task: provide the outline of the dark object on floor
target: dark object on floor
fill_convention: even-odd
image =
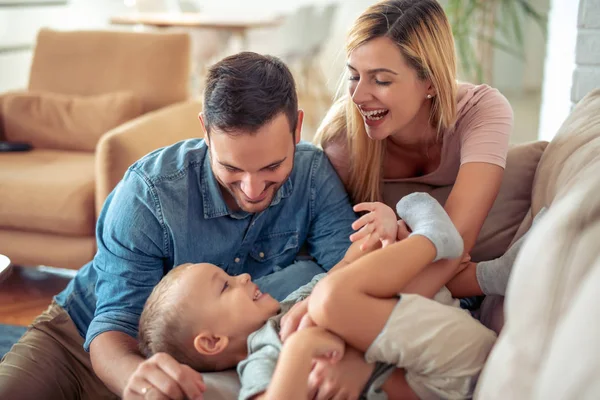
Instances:
[[[21,142],[16,142],[0,141],[0,152],[11,152],[24,151],[28,151],[32,149],[32,147],[29,143]]]

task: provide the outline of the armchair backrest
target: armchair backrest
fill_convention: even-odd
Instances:
[[[165,33],[106,31],[57,31],[43,28],[38,34],[30,75],[29,90],[79,95],[91,95],[126,90],[131,90],[141,99],[145,113],[188,98],[188,82],[190,70],[190,39],[186,33]]]

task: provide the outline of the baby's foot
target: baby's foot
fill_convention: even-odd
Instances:
[[[396,209],[399,216],[409,227],[412,231],[411,235],[421,235],[426,237],[432,242],[436,249],[436,257],[434,261],[441,259],[449,259],[456,258],[462,255],[463,251],[463,242],[462,238],[442,206],[432,197],[426,193],[413,193],[402,198],[397,204]]]
[[[512,245],[501,257],[489,261],[479,262],[476,267],[476,275],[478,283],[484,294],[489,295],[505,295],[506,289],[513,265],[520,250],[524,242],[530,231],[542,217],[546,213],[546,208],[542,208],[538,213],[532,222],[532,226],[529,231]]]

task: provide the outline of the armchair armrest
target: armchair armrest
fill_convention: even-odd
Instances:
[[[5,139],[4,131],[3,110],[3,101],[10,95],[15,93],[26,92],[25,88],[22,90],[15,90],[3,93],[0,93],[0,141]]]
[[[127,169],[136,161],[153,150],[170,145],[185,139],[201,137],[202,131],[197,116],[201,109],[201,102],[192,100],[174,104],[143,115],[113,129],[102,136],[96,148],[96,188],[95,192],[96,200],[96,216],[98,216],[106,198],[122,178]]]

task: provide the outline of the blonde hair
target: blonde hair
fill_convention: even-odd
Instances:
[[[453,35],[447,18],[440,4],[435,0],[386,0],[371,6],[360,15],[347,35],[346,51],[349,55],[354,49],[375,38],[386,37],[392,40],[397,46],[407,62],[417,73],[420,80],[430,79],[436,95],[431,99],[432,103],[430,119],[431,125],[436,128],[438,135],[454,124],[456,117],[456,61]],[[331,108],[317,131],[315,142],[323,147],[330,141],[337,141],[345,134],[351,161],[347,189],[353,202],[381,201],[383,173],[382,168],[385,151],[385,141],[371,140],[366,133],[362,116],[349,95],[345,94],[338,99]]]

